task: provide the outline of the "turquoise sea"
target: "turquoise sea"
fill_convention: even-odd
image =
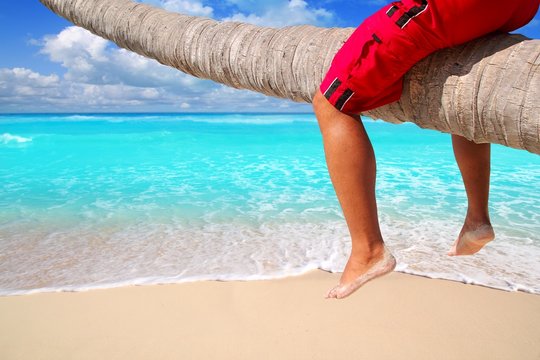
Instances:
[[[169,283],[200,280],[267,279],[300,274],[313,269],[341,271],[348,257],[349,241],[345,223],[327,173],[318,127],[313,114],[51,114],[47,115],[0,115],[0,296],[45,291],[71,291],[135,284]],[[494,145],[490,211],[498,238],[476,256],[457,258],[445,256],[459,231],[466,209],[466,199],[460,175],[453,158],[449,135],[421,129],[412,124],[396,125],[366,120],[366,126],[374,144],[378,162],[377,194],[384,238],[398,259],[398,271],[512,290],[540,293],[540,156]]]

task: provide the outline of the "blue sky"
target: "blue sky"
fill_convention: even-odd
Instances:
[[[191,111],[214,112],[246,111],[251,112],[281,111],[288,112],[306,112],[311,110],[309,105],[271,98],[251,92],[232,89],[204,80],[200,80],[123,50],[76,27],[51,12],[37,0],[11,0],[3,2],[0,8],[0,112],[186,112]],[[354,1],[344,0],[139,0],[169,10],[210,17],[220,20],[230,19],[250,22],[262,25],[277,26],[304,24],[332,27],[355,27],[365,18],[386,2],[379,0]],[[540,18],[538,14],[530,24],[517,32],[533,38],[540,38]],[[212,94],[210,98],[201,94]]]

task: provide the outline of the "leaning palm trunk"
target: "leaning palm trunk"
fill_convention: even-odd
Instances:
[[[235,22],[220,22],[210,19],[173,13],[129,0],[39,0],[54,12],[74,23],[125,48],[197,77],[213,80],[236,88],[247,89],[273,96],[299,101],[310,102],[335,54],[354,29],[320,28],[309,26],[295,26],[276,29]],[[540,41],[527,39],[519,35],[498,34],[474,41],[459,47],[440,51],[416,65],[405,77],[404,91],[400,101],[365,113],[369,117],[396,123],[411,121],[422,127],[460,135],[477,142],[498,143],[540,154]]]

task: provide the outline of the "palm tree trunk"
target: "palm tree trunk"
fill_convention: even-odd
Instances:
[[[305,25],[276,29],[235,22],[220,22],[210,19],[173,13],[129,0],[39,0],[55,13],[84,28],[125,48],[197,77],[208,79],[237,88],[251,90],[272,96],[299,101],[310,102],[331,63],[333,56],[352,32],[351,28],[321,28]],[[540,154],[540,41],[528,39],[519,35],[499,34],[480,39],[455,48],[443,50],[418,63],[406,76],[404,92],[400,101],[365,113],[369,117],[396,123],[411,121],[422,127],[460,135],[475,141],[496,143]]]

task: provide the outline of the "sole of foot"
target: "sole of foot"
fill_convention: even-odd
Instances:
[[[448,253],[449,256],[453,256],[472,255],[476,253],[481,250],[484,246],[495,238],[495,234],[491,225],[483,225],[473,230],[462,232],[456,240]]]
[[[345,298],[353,293],[369,281],[387,274],[393,271],[396,266],[396,260],[389,250],[385,248],[383,258],[376,263],[366,272],[362,275],[356,278],[353,282],[345,284],[339,284],[326,293],[326,298],[328,299],[332,298],[339,299]]]

